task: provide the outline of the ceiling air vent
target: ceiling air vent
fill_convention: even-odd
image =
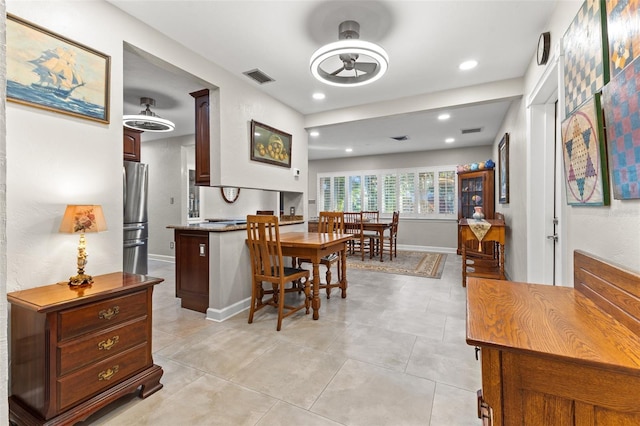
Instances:
[[[243,72],[243,74],[259,83],[260,84],[262,84],[275,81],[275,80],[270,77],[263,72],[258,69],[254,69],[249,71]]]
[[[461,129],[461,133],[464,134],[478,133],[482,131],[482,128],[480,127],[478,128],[473,128],[465,129]]]
[[[404,141],[409,140],[409,137],[406,135],[402,135],[404,136],[399,136],[391,137],[391,139],[393,139],[397,141]]]

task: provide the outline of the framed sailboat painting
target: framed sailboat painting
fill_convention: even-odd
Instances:
[[[109,95],[110,57],[8,13],[6,24],[7,100],[72,116],[109,124]]]

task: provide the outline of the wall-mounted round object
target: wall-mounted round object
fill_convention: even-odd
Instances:
[[[546,64],[549,58],[550,48],[550,32],[545,32],[540,35],[538,42],[537,53],[537,64],[542,65]]]
[[[234,187],[221,187],[221,193],[224,200],[228,203],[234,203],[237,199],[239,195],[240,191],[240,188]]]

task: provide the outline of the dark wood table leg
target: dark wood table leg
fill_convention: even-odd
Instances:
[[[313,319],[315,320],[319,319],[319,312],[321,304],[319,293],[319,286],[320,280],[319,269],[319,259],[314,259],[313,264],[313,270],[312,293],[312,299]]]
[[[347,295],[347,284],[348,286],[347,277],[347,273],[346,250],[346,243],[343,248],[340,253],[341,253],[341,269],[342,273],[341,282],[341,297],[346,299]]]

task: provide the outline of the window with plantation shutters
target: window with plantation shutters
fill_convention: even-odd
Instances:
[[[349,177],[349,191],[348,195],[349,203],[349,207],[348,211],[355,212],[360,212],[362,204],[362,194],[361,175],[353,175]]]
[[[415,191],[415,173],[410,172],[408,173],[403,173],[399,174],[399,186],[398,190],[399,200],[399,211],[402,213],[413,213],[414,209],[416,196]]]
[[[319,201],[320,199],[319,206],[320,211],[328,211],[332,210],[331,195],[331,178],[329,177],[319,178]]]
[[[364,175],[363,201],[364,211],[378,211],[378,176],[374,174],[375,175]]]
[[[333,209],[330,210],[341,211],[345,211],[346,191],[346,178],[343,176],[338,176],[333,178]]]
[[[435,202],[434,179],[434,172],[420,172],[418,175],[418,203],[417,201],[418,214],[431,214],[435,212]]]
[[[386,174],[382,175],[382,205],[381,214],[391,214],[397,210],[397,176],[394,172],[394,174]]]
[[[454,214],[456,205],[455,198],[456,190],[455,186],[456,184],[456,176],[454,171],[443,171],[438,173],[439,185],[439,214]]]
[[[348,171],[318,174],[319,199],[322,203],[323,210],[348,211],[379,211],[382,218],[390,218],[395,211],[401,212],[401,219],[419,218],[424,219],[457,219],[456,187],[457,183],[454,166],[431,167],[384,170]]]

